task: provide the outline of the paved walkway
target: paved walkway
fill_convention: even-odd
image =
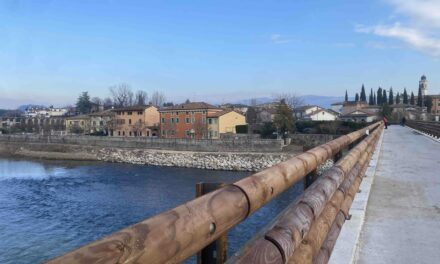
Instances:
[[[440,143],[434,141],[407,128],[396,126],[392,126],[385,130],[381,153],[367,207],[365,222],[361,232],[356,263],[440,263]]]

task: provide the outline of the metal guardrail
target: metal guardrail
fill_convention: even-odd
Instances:
[[[440,122],[426,121],[418,121],[408,120],[406,123],[408,126],[416,130],[418,130],[425,133],[435,137],[438,138],[440,138]]]
[[[270,201],[275,197],[317,169],[319,165],[334,157],[340,157],[341,152],[357,143],[360,143],[352,150],[332,169],[330,176],[320,178],[309,189],[306,193],[313,193],[304,197],[308,204],[300,203],[293,211],[292,216],[302,216],[291,222],[302,228],[295,229],[283,229],[291,234],[292,247],[280,247],[284,240],[278,240],[280,244],[272,244],[272,252],[278,254],[285,263],[298,246],[298,242],[308,234],[312,234],[314,220],[318,219],[325,210],[329,198],[336,192],[351,193],[337,186],[353,184],[354,180],[345,183],[346,175],[356,167],[355,175],[365,167],[365,163],[369,158],[382,128],[382,122],[378,122],[365,128],[338,138],[232,184],[202,196],[170,210],[143,221],[53,260],[48,263],[178,263],[197,253],[206,246]],[[282,232],[274,230],[272,238],[285,237]],[[368,137],[365,135],[374,130]]]

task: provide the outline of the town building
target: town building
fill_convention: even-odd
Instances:
[[[277,112],[277,110],[273,108],[265,108],[267,109],[262,109],[257,112],[257,122],[260,123],[264,123],[273,122],[276,116]]]
[[[436,115],[440,115],[440,95],[432,95],[430,96],[432,99],[432,103],[431,114]]]
[[[25,110],[24,116],[27,117],[44,117],[46,118],[53,117],[66,116],[69,110],[68,108],[56,108],[52,106],[48,107],[50,108],[42,107],[31,107]]]
[[[110,135],[124,137],[154,137],[158,136],[159,131],[159,127],[160,115],[157,108],[151,105],[146,106],[133,106],[116,109],[112,110],[115,112],[114,123],[108,123],[106,124],[111,125],[108,129]]]
[[[335,102],[337,103],[333,103],[332,102],[331,107],[330,109],[338,113],[342,113],[342,109],[344,104],[344,102]]]
[[[68,117],[65,120],[65,126],[67,133],[78,134],[88,134],[92,133],[91,128],[91,120],[90,116],[86,115],[80,115],[76,116]]]
[[[366,109],[360,109],[344,114],[343,113],[340,117],[341,120],[345,121],[362,123],[365,122],[372,122],[376,120],[379,120],[380,118],[377,113],[374,112]]]
[[[303,120],[320,121],[334,121],[338,118],[338,114],[331,110],[322,109],[318,109],[318,110],[312,112],[302,117]]]
[[[223,110],[225,111],[212,112],[207,115],[208,131],[208,138],[212,139],[216,139],[220,138],[222,134],[236,134],[236,127],[239,125],[246,125],[246,117],[242,114],[232,110]]]
[[[220,108],[229,110],[233,110],[243,114],[246,114],[248,109],[249,109],[249,106],[242,104],[236,104],[226,103],[228,104],[224,104],[220,105]]]
[[[222,109],[204,102],[191,102],[164,108],[159,110],[160,116],[160,129],[162,138],[193,138],[200,139],[209,137],[208,136],[207,116],[217,112],[223,111]]]
[[[113,136],[114,129],[112,121],[114,121],[115,113],[114,111],[110,110],[104,110],[106,111],[102,111],[89,114],[90,118],[91,126],[91,133],[96,134]]]
[[[341,113],[342,115],[346,115],[353,112],[357,110],[360,110],[368,107],[369,106],[367,102],[363,101],[348,101],[344,102]]]
[[[419,88],[421,91],[423,97],[427,95],[428,95],[428,83],[427,79],[425,75],[422,75],[420,80],[419,83]]]
[[[316,105],[306,105],[304,106],[298,107],[294,109],[293,108],[294,116],[298,119],[303,119],[307,117],[310,114],[321,109],[323,109],[322,108]]]

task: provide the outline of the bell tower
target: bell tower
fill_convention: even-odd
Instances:
[[[421,80],[419,82],[419,88],[421,89],[422,95],[423,96],[429,95],[428,94],[428,85],[427,80],[425,75],[422,75]]]

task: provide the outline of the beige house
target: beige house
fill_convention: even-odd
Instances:
[[[236,125],[246,125],[246,120],[245,116],[235,111],[231,110],[227,110],[208,114],[207,118],[208,122],[208,138],[216,139],[220,138],[221,134],[231,133],[236,134]]]
[[[114,120],[115,112],[111,110],[104,110],[106,111],[97,112],[89,114],[90,118],[91,129],[91,133],[100,133],[103,135],[111,135],[113,131],[113,126],[112,121]]]
[[[159,123],[160,119],[160,115],[157,108],[154,106],[150,105],[148,106],[134,106],[117,109],[114,109],[115,115],[114,119],[114,124],[110,130],[110,135],[124,137],[149,137],[158,136]]]
[[[84,115],[77,115],[79,116],[67,117],[65,120],[65,124],[66,130],[68,133],[81,134],[89,134],[91,133],[90,116]]]

